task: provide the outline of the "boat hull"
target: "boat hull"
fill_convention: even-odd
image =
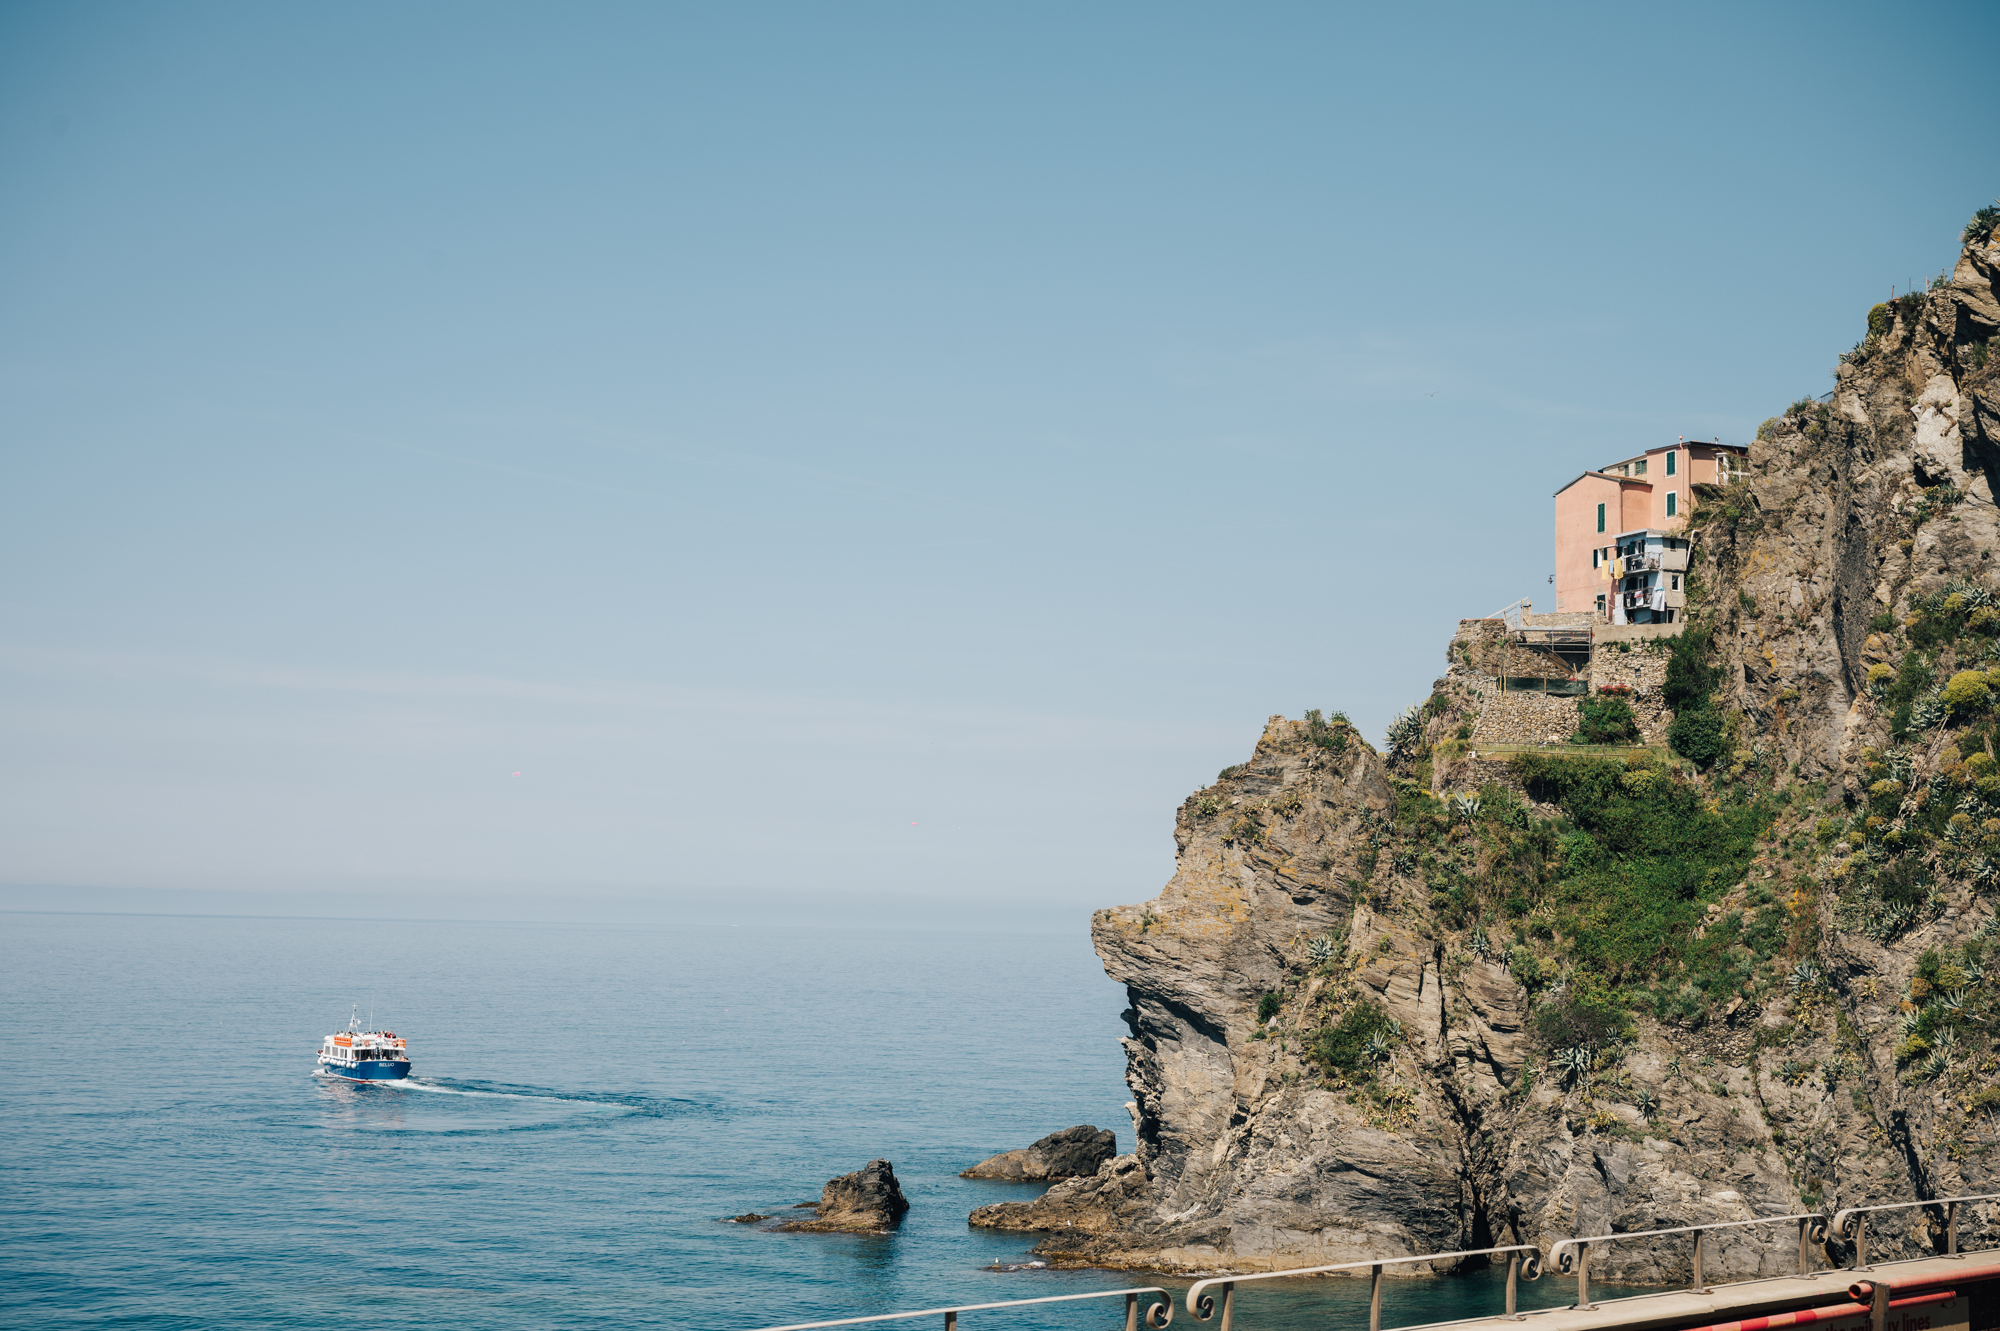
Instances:
[[[384,1081],[405,1079],[409,1076],[412,1066],[411,1061],[365,1060],[350,1066],[321,1063],[320,1068],[325,1074],[343,1079],[359,1081]]]

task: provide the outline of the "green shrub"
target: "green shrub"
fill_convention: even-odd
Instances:
[[[1707,629],[1685,631],[1670,640],[1670,653],[1662,688],[1663,700],[1670,709],[1677,711],[1705,703],[1720,681],[1721,671],[1705,663],[1711,635]]]
[[[1620,1041],[1630,1032],[1627,1015],[1600,994],[1573,994],[1539,1006],[1532,1021],[1536,1034],[1550,1050],[1581,1046],[1603,1047]]]
[[[1675,752],[1704,769],[1711,766],[1722,757],[1726,749],[1723,719],[1713,706],[1700,706],[1677,713],[1668,730],[1668,742]]]
[[[1304,715],[1308,741],[1319,747],[1335,753],[1343,752],[1347,746],[1350,728],[1343,713],[1336,712],[1331,720],[1323,716],[1320,709],[1308,709]]]
[[[1867,626],[1871,632],[1879,633],[1890,632],[1896,627],[1896,621],[1894,616],[1891,612],[1884,610],[1872,616]]]
[[[1893,321],[1893,312],[1889,304],[1883,303],[1870,308],[1867,318],[1867,326],[1869,334],[1879,336],[1886,334],[1891,328]]]
[[[1966,669],[1955,673],[1946,685],[1943,694],[1943,701],[1955,716],[1965,716],[1985,709],[1991,701],[1991,693],[1985,672]]]
[[[1394,1020],[1375,1002],[1364,1000],[1344,1014],[1338,1022],[1322,1028],[1315,1041],[1313,1054],[1328,1071],[1353,1072],[1363,1069],[1372,1060],[1367,1052],[1370,1037],[1378,1035],[1393,1039],[1401,1033]]]
[[[1635,744],[1641,741],[1641,734],[1629,704],[1621,698],[1592,695],[1578,701],[1579,726],[1571,741],[1578,744]]]
[[[1276,993],[1267,992],[1261,995],[1258,1001],[1256,1011],[1257,1021],[1261,1024],[1265,1023],[1278,1014],[1281,1008],[1282,1000]]]
[[[1913,853],[1894,858],[1874,875],[1875,895],[1888,904],[1914,907],[1922,904],[1927,897],[1929,885],[1922,861]]]

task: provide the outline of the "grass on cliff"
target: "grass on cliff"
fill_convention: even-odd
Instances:
[[[1705,950],[1693,936],[1707,905],[1741,881],[1774,810],[1760,799],[1725,806],[1670,770],[1603,760],[1522,755],[1514,761],[1532,794],[1563,809],[1560,871],[1539,900],[1530,936],[1562,941],[1568,959],[1618,985],[1642,983],[1688,968]]]

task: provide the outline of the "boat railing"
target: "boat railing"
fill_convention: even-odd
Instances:
[[[802,1323],[763,1329],[767,1331],[815,1331],[819,1329],[943,1316],[946,1331],[956,1331],[960,1313],[1122,1297],[1125,1302],[1124,1331],[1137,1331],[1141,1324],[1156,1331],[1166,1327],[1172,1320],[1172,1295],[1161,1287],[1138,1287],[1125,1289],[934,1308],[922,1310]],[[1142,1296],[1158,1296],[1141,1314],[1140,1307]]]
[[[1844,1239],[1851,1238],[1855,1245],[1853,1270],[1870,1270],[1866,1249],[1867,1216],[1875,1213],[1937,1207],[1946,1208],[1947,1257],[1959,1258],[1957,1228],[1958,1208],[1963,1203],[2000,1201],[2000,1194],[1979,1194],[1872,1206],[1845,1208],[1836,1213],[1832,1221],[1833,1232]]]
[[[1290,1268],[1267,1272],[1224,1276],[1197,1281],[1187,1292],[1186,1307],[1195,1320],[1206,1322],[1216,1315],[1216,1298],[1208,1291],[1219,1286],[1221,1295],[1219,1331],[1233,1331],[1233,1306],[1236,1285],[1274,1279],[1365,1270],[1371,1273],[1369,1331],[1380,1331],[1382,1284],[1386,1266],[1449,1263],[1474,1257],[1507,1255],[1506,1316],[1516,1317],[1517,1281],[1538,1279],[1541,1271],[1541,1252],[1533,1245],[1513,1245],[1504,1247],[1375,1259],[1311,1268]]]

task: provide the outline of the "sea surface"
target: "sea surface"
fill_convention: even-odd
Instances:
[[[0,1320],[10,1325],[170,1328],[753,1328],[938,1306],[1119,1289],[1153,1282],[1126,1274],[1023,1269],[1033,1238],[969,1230],[964,1217],[977,1204],[1035,1196],[1035,1186],[958,1179],[958,1170],[1078,1122],[1108,1127],[1131,1149],[1121,1048],[1123,991],[1104,976],[1080,924],[1073,934],[325,920],[21,913],[0,915],[0,991],[9,1031],[0,1058]],[[880,1156],[891,1160],[913,1209],[892,1237],[772,1233],[725,1219],[815,1200],[825,1180]],[[401,1085],[353,1085],[314,1076],[313,1053],[353,1008],[411,1040],[416,1078]],[[1279,1281],[1238,1295],[1243,1329],[1367,1324],[1365,1281]],[[1498,1276],[1393,1282],[1384,1300],[1387,1326],[1499,1311]],[[964,1331],[1122,1326],[1122,1300],[965,1315]],[[1523,1308],[1566,1302],[1567,1290],[1551,1277],[1523,1289]]]

